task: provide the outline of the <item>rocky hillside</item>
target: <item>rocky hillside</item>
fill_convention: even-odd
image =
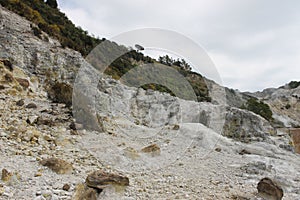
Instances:
[[[183,75],[193,88],[198,101],[211,101],[206,84],[203,77],[199,74],[191,71],[191,67],[183,60],[174,60],[166,56],[167,59],[156,60],[144,55],[131,47],[127,47],[119,45],[114,42],[104,39],[106,38],[101,39],[90,36],[87,31],[82,30],[80,27],[77,27],[58,9],[56,0],[45,1],[41,0],[24,0],[20,1],[6,0],[0,0],[0,4],[4,7],[22,16],[33,23],[30,25],[31,31],[35,36],[47,42],[50,40],[48,36],[42,33],[43,31],[59,41],[60,47],[68,47],[81,53],[85,57],[100,44],[105,47],[107,56],[112,56],[116,52],[125,52],[119,57],[112,61],[104,72],[117,80],[130,70],[141,64],[155,63],[158,64],[159,62],[176,70],[182,75]],[[166,92],[174,95],[172,91],[164,85],[152,83],[149,84],[141,85],[142,88],[156,90],[162,92]],[[174,78],[173,82],[177,82]],[[185,90],[181,90],[182,94]]]
[[[188,101],[160,92],[127,86],[109,77],[99,73],[76,51],[66,48],[62,48],[59,42],[42,31],[41,37],[35,36],[30,22],[0,6],[0,110],[0,151],[1,163],[0,199],[147,199],[257,199],[261,196],[271,199],[299,199],[300,161],[295,149],[299,143],[298,131],[293,129],[291,136],[289,131],[274,127],[274,123],[246,109],[240,109],[252,96],[230,91],[208,80],[206,85],[210,90],[211,102]],[[267,96],[255,94],[256,98],[269,104],[273,112],[274,119],[280,120],[276,115],[289,118],[288,124],[281,120],[285,128],[292,120],[297,121],[297,111],[285,115],[286,110],[298,109],[299,101],[294,99],[297,94],[296,89],[279,89],[289,100],[290,108],[276,110],[272,102],[276,101],[279,94]],[[227,103],[223,97],[226,91]]]
[[[286,85],[276,89],[274,88],[266,89],[261,92],[254,93],[253,95],[261,99],[265,102],[269,104],[273,112],[275,120],[276,119],[280,124],[277,126],[282,127],[299,128],[300,126],[300,86],[299,82],[294,81],[287,84]]]

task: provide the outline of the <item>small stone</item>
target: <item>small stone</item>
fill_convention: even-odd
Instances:
[[[77,123],[73,122],[71,122],[70,126],[69,126],[71,130],[82,130],[84,128],[82,124]]]
[[[223,150],[219,147],[218,147],[214,150],[217,152],[221,152]]]
[[[29,124],[32,125],[37,122],[38,116],[32,116],[28,117],[29,118],[25,121]]]
[[[148,146],[143,148],[141,151],[145,153],[148,153],[152,155],[153,156],[159,155],[160,153],[160,147],[156,144],[152,144]]]
[[[13,174],[9,172],[4,168],[3,170],[2,168],[2,171],[1,180],[5,182],[11,181],[10,180],[13,175]]]
[[[267,199],[281,200],[283,197],[283,191],[281,187],[276,183],[269,178],[265,178],[261,179],[257,186],[257,189],[260,196]]]
[[[173,130],[179,130],[180,128],[180,127],[177,123],[175,126],[174,124]]]
[[[68,162],[61,159],[55,158],[47,158],[49,159],[44,159],[40,161],[40,164],[49,168],[55,172],[59,174],[64,174],[71,173],[73,170],[73,166],[69,163]]]
[[[23,106],[25,103],[23,99],[22,99],[16,102],[17,107],[18,106]]]
[[[5,77],[5,80],[9,83],[13,82],[14,79],[12,75],[10,74],[5,74],[4,79]]]
[[[34,103],[28,103],[30,104],[26,105],[26,108],[32,109],[36,109],[37,107],[38,106]]]
[[[42,125],[53,126],[54,124],[54,122],[50,119],[43,117],[38,117],[37,121],[37,125]]]
[[[46,135],[45,134],[44,139],[49,142],[54,141],[54,138],[50,137],[52,136]]]
[[[40,172],[36,172],[38,173],[35,173],[34,177],[38,177],[42,176],[42,173]]]
[[[66,191],[69,191],[70,187],[70,185],[68,184],[64,184],[62,189]]]
[[[107,173],[101,170],[98,170],[88,175],[88,176],[86,179],[86,184],[89,188],[90,187],[98,189],[104,189],[106,186],[111,185],[128,186],[129,184],[129,180],[127,177],[123,176],[117,174]]]
[[[249,150],[243,149],[238,153],[241,155],[247,154],[251,154],[251,152],[247,151]]]
[[[24,88],[22,89],[27,89],[29,86],[29,81],[26,79],[20,78],[16,78],[16,81]]]

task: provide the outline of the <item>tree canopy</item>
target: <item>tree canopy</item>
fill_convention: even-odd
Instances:
[[[58,4],[56,0],[47,0],[46,3],[48,5],[51,7],[56,9],[58,6]]]

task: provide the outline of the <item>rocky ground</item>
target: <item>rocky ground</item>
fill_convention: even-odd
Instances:
[[[299,155],[294,152],[288,132],[276,130],[267,121],[252,113],[235,108],[226,108],[224,118],[226,134],[230,139],[217,133],[219,128],[214,123],[219,116],[215,112],[224,107],[207,103],[189,102],[151,91],[145,91],[127,87],[104,76],[100,82],[102,87],[97,90],[103,99],[108,99],[115,112],[110,114],[110,110],[98,110],[102,131],[93,131],[85,130],[84,125],[74,121],[74,111],[70,105],[70,90],[78,68],[86,62],[77,52],[60,48],[59,43],[51,38],[49,43],[34,36],[27,21],[1,7],[1,24],[0,37],[1,43],[0,72],[0,168],[1,172],[0,191],[0,199],[152,199],[261,199],[256,186],[262,178],[268,177],[281,187],[284,195],[282,199],[300,199],[300,162]],[[236,130],[247,133],[247,142],[243,136],[233,137]],[[192,122],[196,116],[201,116],[200,123]],[[267,191],[280,192],[275,186]],[[153,106],[153,99],[162,107]],[[105,108],[109,105],[99,105],[99,108]],[[160,116],[159,121],[152,116]],[[200,107],[195,112],[195,106]],[[167,117],[172,113],[173,118]],[[180,115],[184,119],[180,122]]]

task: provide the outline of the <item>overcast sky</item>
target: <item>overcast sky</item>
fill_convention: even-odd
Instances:
[[[60,9],[77,25],[97,36],[109,39],[121,33],[136,29],[153,27],[176,31],[192,39],[205,49],[215,64],[222,79],[223,85],[243,91],[255,91],[270,87],[278,87],[292,80],[300,80],[300,1],[296,0],[212,0],[123,0],[58,0]]]

